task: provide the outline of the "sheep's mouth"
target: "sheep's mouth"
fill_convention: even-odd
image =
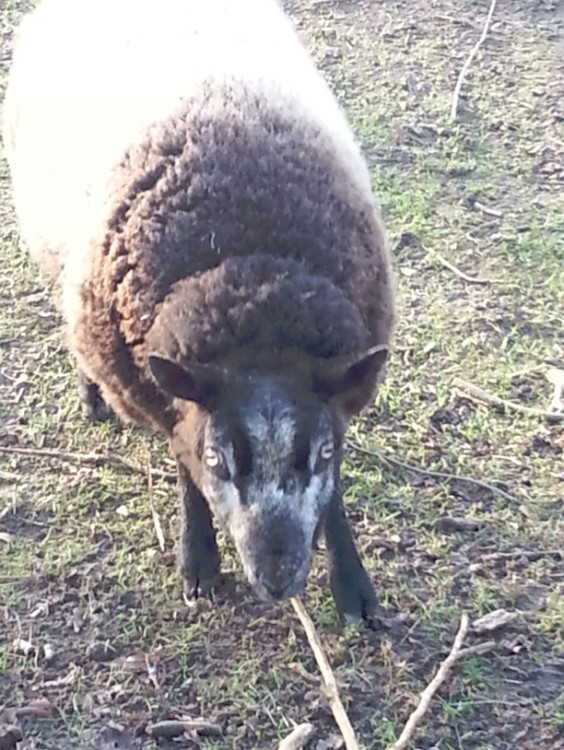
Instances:
[[[301,593],[305,587],[310,567],[310,563],[308,558],[297,571],[295,565],[292,567],[295,572],[284,575],[280,575],[276,570],[272,575],[268,575],[262,570],[258,572],[247,570],[247,577],[254,591],[262,601],[271,603],[288,599]]]
[[[265,582],[260,581],[253,584],[253,589],[262,601],[270,603],[285,600],[298,595],[302,592],[305,586],[305,581],[294,581],[286,585],[281,586]]]

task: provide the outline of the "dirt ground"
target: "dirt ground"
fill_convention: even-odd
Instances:
[[[287,4],[306,42],[348,112],[372,168],[374,187],[388,226],[398,275],[399,321],[392,365],[375,405],[352,426],[345,468],[346,498],[361,550],[380,597],[383,619],[375,631],[339,627],[321,561],[317,561],[304,597],[332,662],[350,718],[363,748],[380,750],[393,742],[453,641],[463,610],[474,620],[501,608],[515,616],[490,633],[471,629],[465,646],[491,642],[486,651],[463,658],[433,701],[410,750],[557,750],[564,747],[564,435],[561,424],[480,404],[452,384],[456,376],[519,405],[548,410],[553,392],[548,361],[564,369],[564,75],[563,9],[551,0],[499,0],[489,34],[463,85],[456,122],[449,121],[452,93],[463,62],[481,33],[489,3],[475,0],[299,0]],[[95,750],[178,747],[272,749],[296,722],[311,721],[316,733],[309,747],[321,750],[339,747],[311,651],[289,604],[271,607],[256,601],[229,545],[224,541],[224,567],[232,582],[218,599],[189,609],[182,603],[175,566],[176,505],[174,484],[165,476],[154,480],[153,503],[164,531],[165,551],[159,548],[144,476],[114,463],[64,460],[65,453],[116,454],[138,465],[172,470],[161,441],[140,431],[109,424],[86,425],[79,412],[72,370],[50,293],[20,248],[10,202],[8,174],[3,161],[0,169],[0,748],[3,727],[12,721],[24,735],[19,750]],[[0,0],[0,99],[9,65],[14,28],[31,2]],[[205,733],[157,742],[146,734],[151,723],[180,717],[201,718],[214,725]],[[426,474],[389,461],[386,457],[440,474]],[[58,456],[21,454],[21,449],[58,452]]]

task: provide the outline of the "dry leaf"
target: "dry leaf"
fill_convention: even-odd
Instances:
[[[518,618],[517,613],[507,611],[503,609],[498,609],[474,621],[472,627],[477,634],[492,632],[500,628],[514,623]]]
[[[80,674],[80,668],[73,664],[71,664],[69,672],[64,676],[59,677],[53,680],[43,682],[43,686],[51,688],[65,686],[73,684],[76,681]]]

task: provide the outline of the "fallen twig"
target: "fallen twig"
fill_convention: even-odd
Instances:
[[[508,552],[502,552],[490,553],[480,556],[479,562],[473,564],[481,567],[485,562],[493,562],[505,559],[517,559],[521,557],[533,560],[539,559],[542,557],[554,557],[560,559],[564,559],[564,550],[523,550]]]
[[[474,205],[476,209],[489,216],[497,218],[501,218],[503,215],[501,211],[494,209],[483,204],[477,201],[475,201]]]
[[[463,613],[461,620],[459,629],[450,653],[440,666],[435,676],[422,693],[417,707],[410,715],[406,724],[398,739],[393,745],[389,746],[388,750],[404,750],[410,742],[417,726],[428,709],[431,701],[436,692],[444,682],[454,664],[460,657],[461,647],[469,627],[469,620],[467,614]]]
[[[477,53],[480,47],[486,39],[493,14],[496,4],[496,0],[491,0],[491,3],[481,36],[470,52],[461,70],[454,89],[450,117],[451,121],[455,121],[457,117],[458,102],[462,85],[469,68],[473,59]]]
[[[315,658],[322,675],[326,690],[326,697],[337,724],[343,736],[347,750],[359,750],[359,748],[354,731],[341,701],[336,681],[331,667],[324,653],[322,645],[316,631],[315,626],[299,597],[291,597],[291,603],[304,629]]]
[[[347,445],[352,449],[356,451],[376,458],[392,466],[405,469],[423,475],[445,480],[467,482],[491,491],[503,497],[512,502],[519,502],[517,498],[501,489],[496,486],[475,478],[436,470],[425,469],[402,461],[386,454],[382,452],[365,448],[350,441],[347,441]]]
[[[187,719],[185,720],[175,720],[161,721],[147,726],[146,733],[153,738],[170,739],[177,737],[186,733],[190,733],[201,736],[222,736],[222,727],[217,724],[198,719]]]
[[[457,655],[457,660],[461,659],[467,656],[476,655],[483,655],[492,651],[496,649],[498,645],[496,641],[491,640],[486,642],[477,644],[460,650]]]
[[[146,469],[114,453],[110,452],[103,454],[92,454],[65,452],[54,449],[39,449],[23,448],[12,446],[0,446],[0,453],[50,459],[93,466],[97,467],[105,465],[112,465],[127,469],[131,472],[143,475],[146,475]],[[156,469],[151,469],[152,476],[171,481],[176,481],[176,475],[170,472]]]
[[[479,387],[460,378],[455,378],[452,383],[453,387],[459,390],[464,394],[474,400],[503,409],[505,411],[512,411],[542,418],[548,421],[555,422],[564,420],[564,413],[548,412],[543,410],[525,406],[501,398],[484,390]]]
[[[152,481],[153,471],[151,467],[150,459],[148,456],[146,467],[147,486],[149,505],[151,510],[156,536],[162,553],[166,552],[166,543],[159,516],[155,508],[153,498],[153,485]]]
[[[494,280],[486,278],[472,277],[463,272],[438,252],[430,248],[425,247],[424,249],[432,256],[436,258],[440,263],[460,278],[469,283],[481,285],[486,285],[494,283],[498,283]]]
[[[278,750],[302,750],[306,744],[311,738],[315,731],[314,727],[308,723],[303,723],[295,727],[289,735],[280,742]]]

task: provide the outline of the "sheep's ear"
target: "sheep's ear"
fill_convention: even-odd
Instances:
[[[150,354],[148,360],[152,374],[159,388],[168,395],[185,400],[195,402],[207,409],[213,408],[224,382],[224,372],[215,366],[193,362],[186,365],[182,365],[167,358],[162,357],[156,354]]]
[[[335,358],[318,364],[313,374],[316,388],[323,396],[334,401],[347,419],[360,411],[369,399],[388,355],[388,347],[384,345],[377,345],[359,354]]]

